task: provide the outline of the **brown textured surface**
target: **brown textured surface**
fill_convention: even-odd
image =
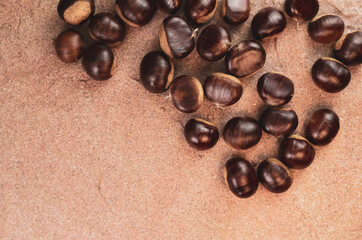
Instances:
[[[142,28],[129,28],[125,41],[115,52],[119,69],[110,81],[100,83],[90,80],[79,63],[67,65],[57,60],[52,42],[59,33],[67,27],[56,14],[57,0],[43,1],[7,0],[0,3],[0,239],[357,239],[361,237],[361,174],[360,105],[362,100],[361,67],[352,67],[352,81],[345,90],[337,94],[324,93],[314,85],[309,74],[312,65],[319,57],[331,55],[332,47],[314,43],[309,39],[305,22],[298,24],[289,18],[286,31],[276,40],[267,41],[264,45],[268,55],[265,67],[255,75],[242,80],[245,94],[236,105],[220,110],[206,101],[199,112],[189,115],[177,112],[168,98],[148,93],[136,80],[140,61],[148,51],[158,49],[157,36],[159,25],[165,16],[159,11],[149,25]],[[223,165],[235,153],[255,163],[277,154],[277,143],[273,137],[263,134],[261,144],[247,151],[235,152],[221,140],[212,150],[198,153],[189,148],[184,138],[180,121],[184,124],[192,117],[205,118],[216,124],[220,130],[230,118],[241,115],[258,116],[263,105],[256,91],[257,78],[267,71],[283,72],[294,81],[296,89],[295,96],[289,105],[299,114],[300,124],[297,131],[302,132],[306,117],[319,106],[331,107],[341,118],[341,129],[335,141],[325,147],[318,147],[315,161],[307,170],[293,171],[294,183],[287,193],[279,195],[269,193],[261,186],[251,199],[237,199],[227,188],[223,179]],[[319,14],[333,13],[341,16],[345,21],[347,31],[357,30],[361,25],[362,2],[355,0],[322,0]],[[189,74],[204,80],[208,74],[225,70],[223,61],[213,64],[201,60],[195,50],[186,60],[175,61],[176,75]],[[240,27],[230,27],[234,44],[241,40],[250,38],[250,19]],[[262,7],[271,6],[281,8],[283,0],[253,1],[251,17]],[[112,10],[113,1],[96,1],[97,11]],[[213,21],[220,21],[220,1],[219,8]]]

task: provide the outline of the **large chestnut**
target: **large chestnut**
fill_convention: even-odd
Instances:
[[[259,11],[254,17],[252,21],[251,27],[251,31],[254,38],[260,41],[263,40],[276,38],[278,36],[283,32],[286,27],[286,19],[283,13],[279,10],[270,6]]]
[[[185,9],[185,15],[192,23],[197,24],[203,24],[209,21],[214,15],[216,11],[217,7],[217,1],[215,0],[186,0]]]
[[[259,143],[262,135],[262,131],[258,123],[255,119],[248,117],[237,117],[230,120],[226,125],[223,132],[223,137],[226,143],[232,147],[236,149],[242,150],[243,149],[247,149]]]
[[[166,91],[169,87],[172,82],[174,74],[174,67],[172,63],[167,55],[161,51],[154,51],[145,55],[141,63],[140,68],[140,78],[141,82],[145,88],[149,91],[153,93],[161,93]]]
[[[357,31],[350,33],[343,36],[338,40],[334,47],[334,57],[348,66],[353,66],[358,65],[362,63],[362,32],[360,31]]]
[[[183,0],[156,0],[156,4],[158,8],[162,10],[162,11],[166,13],[173,14],[177,12],[178,12],[182,5]]]
[[[224,172],[224,178],[227,185],[231,192],[235,194],[238,198],[247,198],[252,196],[257,191],[258,187],[258,180],[257,175],[251,163],[243,158],[236,157],[227,161],[225,165]]]
[[[351,74],[348,68],[342,63],[335,59],[323,57],[317,60],[314,64],[312,68],[312,77],[314,82],[318,87],[327,92],[332,93],[336,93],[341,91],[346,88],[349,84],[351,79]]]
[[[72,25],[80,25],[84,23],[90,19],[94,14],[95,10],[95,5],[94,0],[60,0],[57,9],[60,18],[64,20],[66,22]]]
[[[168,56],[172,58],[179,59],[187,57],[193,50],[195,46],[194,32],[190,25],[186,21],[186,20],[180,17],[175,16],[171,16],[164,19],[159,32],[159,37],[160,45],[162,49]]]
[[[229,73],[235,76],[240,78],[252,75],[263,67],[265,63],[266,58],[266,54],[265,50],[261,44],[256,41],[251,40],[247,40],[239,43],[229,50],[226,56],[225,61],[226,67]]]
[[[260,182],[266,189],[274,193],[281,193],[287,191],[291,186],[293,181],[291,172],[282,162],[275,158],[269,158],[260,163],[257,169],[257,175]]]
[[[124,22],[133,27],[138,27],[143,26],[150,22],[153,17],[155,10],[154,2],[151,0],[116,0],[115,10],[118,15]]]
[[[288,109],[268,108],[261,113],[260,120],[260,124],[262,128],[265,132],[274,136],[278,138],[284,137],[289,135],[297,129],[298,123],[298,118],[296,113],[294,110]]]
[[[191,147],[197,150],[206,150],[212,148],[217,142],[219,138],[219,132],[216,126],[213,124],[207,121],[200,119],[190,119],[185,126],[184,132],[186,140]]]
[[[315,145],[320,146],[324,146],[332,142],[338,133],[340,127],[339,118],[337,114],[333,111],[328,109],[321,109],[314,112],[310,118],[306,126],[306,130],[305,135],[308,140]]]
[[[82,35],[77,31],[73,29],[68,29],[59,34],[55,41],[55,47],[58,58],[62,61],[66,63],[72,63],[77,61],[80,57],[84,49],[83,41],[84,39]]]
[[[201,107],[204,98],[204,94],[202,86],[200,82],[197,78],[188,75],[184,75],[176,78],[171,86],[171,95],[173,103],[176,108],[182,112],[187,113],[192,113],[197,111]]]
[[[313,40],[319,43],[328,44],[332,43],[338,40],[342,35],[344,31],[344,24],[343,19],[336,15],[323,15],[313,19],[309,24],[308,27],[308,33],[312,40]]]
[[[105,46],[101,44],[95,43],[97,44],[90,45],[84,52],[82,56],[82,64],[85,70],[89,76],[96,80],[106,80],[112,77],[114,72],[116,68],[116,60],[112,50]]]
[[[285,3],[285,10],[288,15],[293,18],[299,20],[309,21],[310,20],[316,16],[319,10],[319,4],[318,0],[286,0]]]
[[[250,0],[223,0],[222,12],[222,16],[225,22],[232,25],[236,25],[244,23],[249,17],[250,13]]]

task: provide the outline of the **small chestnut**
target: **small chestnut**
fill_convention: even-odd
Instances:
[[[226,67],[229,73],[235,76],[240,78],[252,75],[263,67],[265,63],[266,58],[266,54],[265,50],[261,44],[256,41],[251,40],[247,40],[241,42],[230,49],[226,55],[225,61]]]
[[[112,50],[105,46],[101,44],[96,43],[89,46],[84,52],[82,56],[82,64],[85,70],[89,76],[96,80],[106,80],[111,78],[116,68],[116,60]]]
[[[188,75],[184,75],[176,78],[171,86],[171,95],[173,103],[176,108],[182,112],[187,113],[192,113],[197,111],[201,107],[204,98],[204,94],[202,86],[200,82],[197,78]]]
[[[262,131],[258,123],[255,119],[248,117],[237,117],[230,120],[226,125],[223,132],[223,137],[226,143],[232,147],[240,150],[247,149],[259,143],[262,135]]]
[[[299,20],[309,21],[310,20],[316,16],[319,10],[319,4],[318,0],[286,0],[285,3],[285,10],[288,15],[293,18]]]
[[[320,88],[325,91],[329,93],[336,93],[341,91],[346,88],[349,84],[351,79],[351,74],[348,68],[342,63],[335,59],[331,58],[326,58],[324,57],[317,60],[314,64],[312,68],[312,77],[315,84]]]
[[[60,0],[57,9],[60,18],[69,24],[74,25],[80,25],[84,23],[90,19],[94,14],[95,10],[95,4],[94,0]]]
[[[197,150],[207,150],[212,148],[217,142],[219,138],[219,132],[216,126],[213,124],[207,121],[200,119],[190,119],[185,126],[184,132],[186,140],[191,147]]]
[[[343,19],[336,15],[322,15],[311,20],[308,26],[308,33],[312,40],[319,43],[328,44],[332,43],[338,40],[342,35],[344,31],[344,24]]]
[[[298,123],[298,118],[296,113],[294,110],[288,109],[268,108],[261,113],[260,120],[260,124],[262,128],[265,132],[274,136],[278,138],[284,137],[289,135],[297,129]]]
[[[198,39],[197,44],[197,50],[201,58],[207,61],[217,61],[223,58],[226,54],[230,47],[231,43],[231,38],[229,32],[224,27],[214,24],[216,25],[210,25],[205,28],[201,33]]]
[[[251,31],[254,38],[260,41],[268,39],[272,39],[277,37],[283,32],[286,27],[286,19],[283,13],[279,10],[270,6],[259,11],[254,17],[252,21],[251,27]]]
[[[73,29],[68,29],[59,34],[55,41],[55,47],[58,58],[62,61],[66,63],[73,63],[77,61],[80,57],[84,49],[83,41],[84,39],[82,35],[77,31]]]
[[[218,106],[229,106],[234,104],[239,101],[242,95],[243,91],[242,85],[239,79],[231,75],[226,74],[222,73],[214,73],[206,78],[206,80],[204,83],[204,88],[205,96],[212,102]]]
[[[222,16],[225,22],[232,25],[236,25],[244,23],[249,17],[250,13],[250,0],[223,0],[222,11]]]
[[[305,135],[308,140],[315,145],[320,146],[324,146],[332,142],[338,133],[340,127],[339,118],[337,114],[333,111],[328,109],[321,109],[314,112],[310,118],[306,126],[306,130]]]
[[[265,188],[271,192],[276,193],[280,193],[284,192],[288,190],[292,184],[293,180],[292,179],[292,173],[282,162],[275,158],[269,158],[260,163],[257,169],[257,175],[260,182]]]
[[[140,27],[145,25],[150,22],[153,17],[155,10],[154,2],[151,0],[116,0],[115,10],[118,15],[124,22],[133,27]]]
[[[362,32],[360,31],[357,31],[350,33],[343,36],[338,40],[334,47],[334,57],[348,66],[353,66],[357,65],[362,64]]]
[[[183,0],[156,0],[156,4],[158,8],[162,10],[163,12],[171,14],[176,14],[174,13],[178,12],[182,5]]]
[[[235,195],[240,198],[246,198],[250,197],[255,194],[257,190],[259,185],[257,175],[254,168],[250,162],[242,158],[236,157],[227,161],[225,165],[224,172],[224,177],[226,184],[230,190]]]
[[[215,0],[186,0],[185,9],[185,16],[194,24],[203,24],[209,21],[214,15],[216,11],[217,7],[217,1]]]
[[[166,91],[169,87],[172,82],[174,74],[174,67],[172,63],[167,55],[161,51],[154,51],[145,55],[141,63],[140,68],[140,78],[141,82],[145,88],[149,91],[153,93],[161,93]]]
[[[260,77],[257,84],[257,88],[259,95],[264,102],[270,106],[279,107],[289,103],[292,98],[294,94],[294,86],[293,82],[289,78],[282,74],[273,72],[264,74]]]

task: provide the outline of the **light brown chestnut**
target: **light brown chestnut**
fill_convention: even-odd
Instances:
[[[209,21],[214,15],[216,11],[217,7],[217,1],[215,0],[186,0],[185,9],[185,16],[194,24],[203,24]]]
[[[285,10],[288,15],[293,18],[299,20],[309,21],[310,20],[316,16],[319,10],[319,4],[318,0],[286,0],[285,3]]]
[[[249,17],[250,13],[250,0],[223,0],[222,11],[222,16],[225,22],[232,25],[236,25],[244,23]]]
[[[200,119],[190,119],[185,126],[184,132],[186,140],[191,147],[197,150],[207,150],[212,148],[217,142],[219,138],[219,132],[216,126],[213,124],[207,121]]]
[[[95,10],[95,5],[94,0],[60,0],[58,4],[58,6],[57,10],[60,18],[64,20],[66,22],[72,25],[80,25],[84,23],[90,19],[94,14]]]
[[[356,32],[349,33],[341,37],[337,42],[334,47],[334,54],[335,58],[344,63],[345,65],[350,66],[354,66],[362,64],[362,32],[360,31],[354,31]]]
[[[55,41],[55,47],[58,58],[62,61],[66,63],[72,63],[77,62],[81,55],[84,50],[83,36],[77,31],[73,29],[68,29],[59,34]]]
[[[295,111],[290,109],[268,108],[263,111],[260,117],[260,124],[262,128],[265,132],[274,136],[278,138],[284,137],[289,135],[297,129],[298,123],[298,117]]]
[[[174,14],[179,11],[182,5],[183,0],[156,0],[156,4],[158,8],[162,10],[163,12],[171,14]]]
[[[332,43],[338,40],[342,35],[344,31],[344,24],[343,19],[336,15],[322,15],[311,20],[308,26],[308,33],[312,40],[319,43],[328,44]]]
[[[115,10],[118,15],[124,22],[133,27],[140,27],[145,25],[151,21],[155,12],[155,6],[153,0],[116,0]]]

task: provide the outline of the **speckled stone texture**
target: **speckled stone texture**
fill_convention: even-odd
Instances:
[[[69,27],[59,19],[56,9],[57,1],[2,0],[0,7],[0,239],[227,239],[360,239],[362,229],[361,194],[361,137],[362,67],[351,67],[352,77],[350,85],[339,94],[327,94],[315,86],[310,75],[311,66],[319,57],[331,55],[332,46],[313,43],[308,36],[306,23],[288,19],[287,29],[278,39],[265,42],[267,61],[265,67],[253,76],[243,79],[244,95],[236,105],[220,110],[207,101],[197,113],[189,115],[178,112],[166,96],[148,93],[137,81],[140,61],[147,52],[159,48],[157,34],[159,26],[165,15],[159,11],[148,26],[136,29],[129,27],[125,41],[115,52],[118,68],[114,77],[106,82],[94,82],[84,72],[80,63],[66,65],[56,58],[53,41],[60,32]],[[200,117],[214,122],[220,131],[229,119],[236,116],[251,116],[257,118],[264,106],[256,91],[257,79],[267,71],[283,72],[295,82],[296,91],[290,105],[299,115],[300,124],[296,132],[303,133],[305,121],[314,110],[323,107],[330,107],[340,116],[341,129],[336,139],[327,147],[317,147],[317,158],[307,170],[293,171],[294,183],[288,192],[278,195],[268,192],[261,185],[254,197],[239,200],[227,188],[223,179],[223,166],[232,155],[239,155],[257,164],[267,157],[276,157],[278,141],[264,133],[260,144],[250,150],[235,152],[221,139],[214,149],[197,153],[189,147],[184,139],[182,126],[192,117]],[[332,13],[340,15],[344,19],[347,32],[360,29],[362,21],[362,2],[357,0],[320,0],[320,14]],[[214,64],[203,61],[195,50],[187,59],[175,61],[176,75],[191,74],[204,81],[207,75],[219,71],[226,71],[222,60]],[[234,43],[251,38],[249,27],[253,16],[263,7],[272,6],[282,9],[284,0],[258,0],[251,3],[251,18],[241,26],[231,27],[221,21],[221,3],[213,20],[230,29]],[[113,11],[114,0],[96,0],[97,11]]]

